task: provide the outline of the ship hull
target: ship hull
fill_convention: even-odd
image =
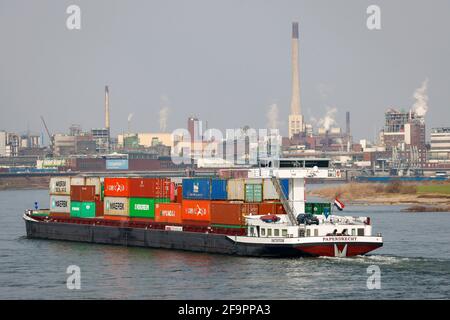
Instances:
[[[40,220],[24,217],[28,238],[54,240],[82,242],[101,244],[140,247],[169,249],[244,256],[269,257],[346,256],[360,255],[365,254],[382,246],[382,243],[347,243],[343,242],[337,243],[312,243],[298,244],[290,243],[255,243],[240,241],[241,238],[250,239],[247,237],[233,236],[218,234],[197,232],[173,231],[115,226],[58,222]]]

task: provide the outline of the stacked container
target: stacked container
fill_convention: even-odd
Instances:
[[[167,203],[174,198],[174,188],[171,184],[169,179],[165,178],[105,178],[104,184],[105,204],[105,215],[132,218],[146,218],[155,219],[155,203]]]
[[[227,191],[227,180],[223,179],[199,178],[191,178],[187,179],[183,179],[182,184],[183,199],[195,200],[193,199],[202,200],[225,200],[228,198]]]
[[[50,179],[50,187],[49,185],[50,193],[50,216],[57,216],[68,217],[70,214],[70,183],[71,177],[54,177]]]
[[[72,185],[71,187],[70,200],[71,198],[70,213],[70,217],[81,218],[96,218],[96,211],[95,194],[96,190],[94,185]]]

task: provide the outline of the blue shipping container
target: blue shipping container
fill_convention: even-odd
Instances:
[[[183,198],[188,199],[204,199],[209,200],[211,195],[211,179],[207,178],[193,178],[191,179],[183,179],[182,184],[183,194]]]
[[[227,191],[227,180],[223,179],[212,179],[211,188],[211,200],[227,200],[228,196]]]
[[[193,178],[191,179],[183,179],[183,198],[188,199],[218,200],[227,200],[227,180],[223,179],[197,178]]]
[[[287,179],[282,179],[280,180],[282,189],[284,194],[287,199],[289,198],[289,180]]]
[[[107,159],[106,162],[106,169],[109,170],[128,170],[128,159]]]

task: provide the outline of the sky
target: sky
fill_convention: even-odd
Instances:
[[[39,115],[44,117],[52,133],[66,132],[71,124],[79,124],[86,130],[104,126],[104,86],[109,84],[112,134],[127,132],[127,117],[132,113],[131,130],[137,132],[160,132],[160,109],[167,115],[167,131],[186,127],[187,118],[191,115],[208,122],[208,127],[222,129],[249,126],[257,129],[267,127],[267,113],[275,117],[273,103],[277,106],[280,131],[286,135],[291,93],[291,23],[298,20],[300,32],[300,71],[302,112],[307,122],[315,123],[334,107],[337,125],[345,128],[345,111],[351,112],[351,130],[356,139],[367,138],[372,140],[383,125],[384,111],[390,107],[408,110],[414,103],[413,93],[428,78],[428,111],[426,115],[427,127],[450,126],[450,18],[450,1],[320,0],[188,0],[115,1],[63,0],[0,0],[0,130],[19,132],[44,132]],[[66,27],[67,7],[74,4],[81,8],[81,30],[70,30]],[[381,10],[381,30],[369,30],[366,25],[368,5],[377,4]]]

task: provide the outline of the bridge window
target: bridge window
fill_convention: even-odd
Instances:
[[[272,229],[269,228],[267,231],[267,236],[270,237],[272,236]]]
[[[282,235],[283,237],[287,237],[287,229],[282,229]]]
[[[266,236],[266,233],[264,228],[261,228],[261,236]]]
[[[356,235],[360,236],[364,236],[364,228],[358,228],[358,234]]]
[[[352,229],[351,231],[351,235],[354,236],[356,235],[356,229]]]
[[[317,237],[318,235],[318,229],[314,229],[314,236]]]
[[[274,236],[278,237],[279,235],[279,229],[274,229]]]
[[[310,237],[311,235],[311,229],[307,229],[306,232],[306,237]]]

